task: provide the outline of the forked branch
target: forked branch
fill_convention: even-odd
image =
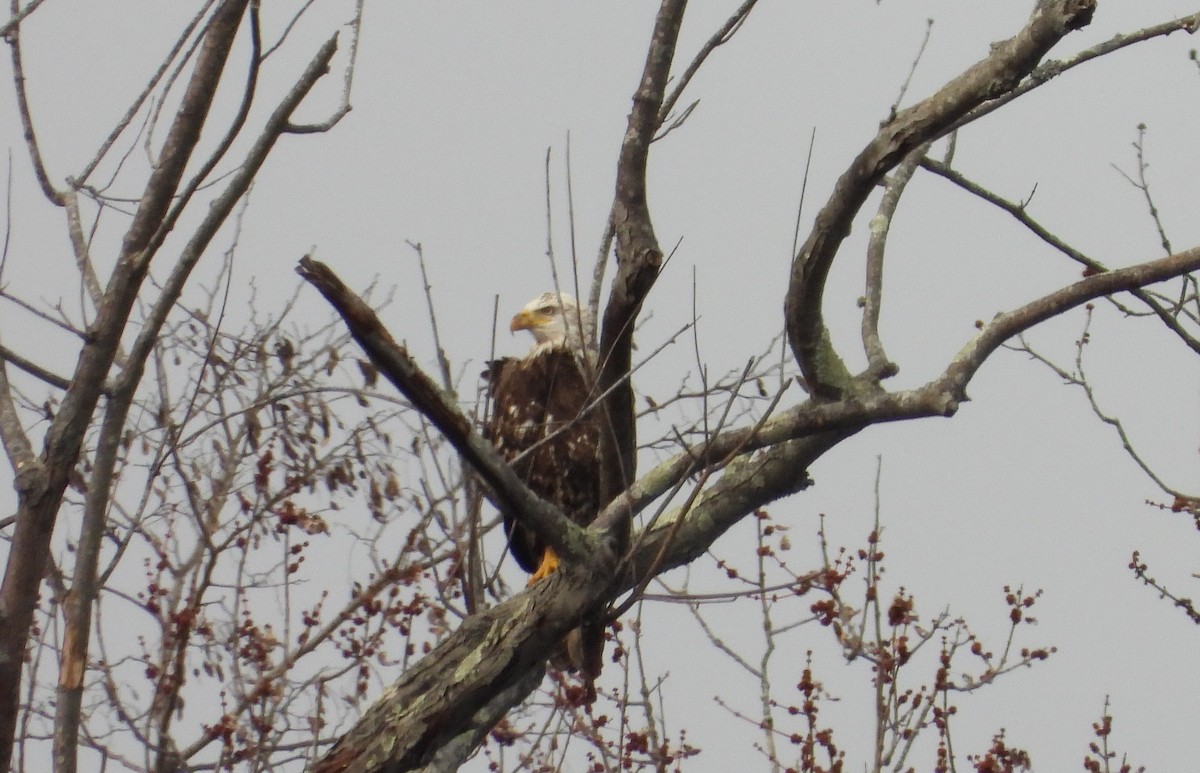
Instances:
[[[1048,51],[1067,34],[1090,23],[1096,0],[1040,0],[1025,28],[1014,37],[994,45],[990,54],[921,102],[894,115],[841,175],[831,196],[817,216],[812,231],[793,261],[785,307],[786,327],[791,348],[813,395],[825,399],[836,398],[850,389],[850,375],[829,341],[822,310],[824,285],[832,263],[853,222],[875,185],[912,150],[943,135],[972,109],[1017,87],[1035,68]]]

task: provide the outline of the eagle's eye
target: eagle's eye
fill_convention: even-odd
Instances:
[[[539,307],[536,311],[536,313],[547,316],[553,316],[556,310],[556,307],[552,305],[546,305]]]

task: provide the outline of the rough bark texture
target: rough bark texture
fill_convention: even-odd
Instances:
[[[391,686],[324,758],[310,769],[315,773],[366,773],[373,770],[393,772],[415,770],[433,764],[440,749],[465,734],[479,738],[491,726],[475,721],[478,713],[495,718],[524,698],[540,681],[545,662],[567,632],[596,604],[596,590],[608,585],[607,578],[587,575],[568,563],[548,579],[500,605],[471,616],[430,655],[422,659]],[[504,694],[506,706],[497,706],[492,701]]]
[[[600,344],[599,392],[606,394],[601,435],[601,501],[606,504],[629,486],[636,477],[636,434],[633,389],[629,377],[632,360],[633,332],[638,314],[657,277],[663,258],[652,224],[646,193],[646,174],[650,145],[660,124],[659,118],[686,4],[685,0],[664,0],[657,16],[642,76],[633,99],[633,105],[619,157],[612,220],[616,242],[617,268],[604,312]],[[628,523],[613,525],[619,550],[628,540]]]

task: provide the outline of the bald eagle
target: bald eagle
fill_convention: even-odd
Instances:
[[[510,330],[531,332],[535,342],[525,357],[494,360],[486,373],[492,406],[485,433],[531,491],[558,507],[573,521],[585,527],[596,517],[600,494],[598,468],[599,426],[594,410],[592,364],[596,360],[588,348],[591,320],[570,295],[548,292],[529,302],[511,321]],[[504,526],[512,555],[520,567],[531,574],[530,585],[547,576],[557,568],[557,555],[531,532],[505,513]]]

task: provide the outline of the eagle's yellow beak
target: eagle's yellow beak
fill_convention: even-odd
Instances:
[[[545,324],[547,319],[544,315],[540,315],[533,311],[526,310],[522,310],[513,317],[510,323],[510,332],[515,332],[521,330],[530,330]]]

